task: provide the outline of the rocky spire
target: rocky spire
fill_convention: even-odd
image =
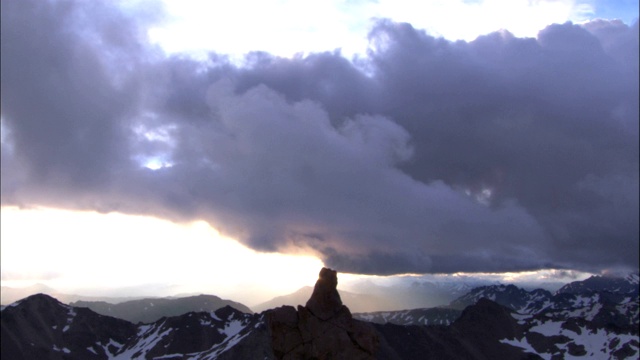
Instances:
[[[379,346],[379,338],[377,333],[370,324],[353,319],[349,309],[343,305],[337,289],[337,272],[327,268],[323,268],[316,283],[311,298],[307,301],[306,306],[298,306],[297,310],[290,306],[284,306],[270,311],[267,316],[272,338],[272,348],[277,359],[289,360],[298,359],[373,360]]]
[[[326,320],[333,317],[335,315],[340,311],[343,305],[339,294],[337,290],[337,272],[327,268],[322,268],[319,274],[319,277],[315,285],[314,290],[310,298],[306,304],[306,308],[314,314],[314,315],[322,320]]]

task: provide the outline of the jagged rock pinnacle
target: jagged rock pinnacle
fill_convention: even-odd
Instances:
[[[337,272],[327,268],[323,268],[320,273],[312,295],[304,307],[299,305],[297,310],[290,306],[285,306],[269,311],[268,320],[272,338],[272,348],[277,359],[288,360],[303,359],[364,360],[373,360],[379,346],[379,337],[374,328],[369,324],[353,319],[349,310],[342,302],[337,289]]]
[[[319,274],[319,277],[315,285],[314,290],[309,300],[307,301],[306,306],[315,316],[323,320],[326,320],[332,317],[341,310],[343,305],[339,294],[337,290],[337,272],[328,268],[322,268]]]

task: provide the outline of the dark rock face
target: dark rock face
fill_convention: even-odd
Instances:
[[[337,272],[327,268],[322,268],[319,275],[319,278],[316,283],[311,297],[306,304],[306,308],[310,311],[317,317],[323,320],[327,320],[331,318],[344,307],[337,289]]]
[[[268,312],[267,319],[271,330],[273,351],[277,359],[374,359],[378,349],[379,339],[376,331],[371,325],[354,319],[347,307],[343,305],[337,290],[337,274],[334,270],[323,268],[317,281],[312,296],[304,307],[298,306],[297,310],[290,306],[281,307]]]

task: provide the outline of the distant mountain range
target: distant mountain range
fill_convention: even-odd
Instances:
[[[13,359],[299,359],[304,358],[333,359],[539,359],[582,358],[637,359],[640,353],[638,332],[639,304],[637,276],[624,279],[594,278],[566,285],[554,294],[541,290],[528,291],[509,285],[496,285],[479,287],[451,302],[448,307],[387,312],[352,315],[335,288],[335,272],[327,270],[318,282],[305,306],[284,306],[252,314],[248,308],[244,312],[228,305],[213,311],[205,309],[176,316],[163,317],[154,322],[137,324],[110,316],[101,315],[87,308],[66,305],[46,295],[34,295],[3,308],[1,314],[1,358]],[[201,296],[190,299],[195,306],[214,304],[216,297]],[[429,317],[440,316],[440,321],[429,322],[429,326],[420,325]],[[137,305],[155,308],[159,303],[152,306],[146,300]]]
[[[464,277],[422,278],[414,280],[408,278],[397,283],[383,286],[367,280],[351,283],[347,290],[340,290],[345,304],[355,312],[363,312],[386,311],[446,306],[452,301],[466,294],[474,288],[491,285],[498,285],[499,283],[469,276]],[[34,294],[41,293],[50,295],[66,304],[79,301],[99,302],[101,301],[112,304],[135,300],[150,299],[156,299],[160,297],[113,297],[87,296],[63,293],[42,284],[38,284],[27,288],[18,288],[2,287],[0,303],[6,305]],[[258,312],[279,306],[303,304],[310,296],[312,288],[308,286],[299,289],[293,293],[277,297],[257,305],[250,306],[253,310]],[[545,290],[558,290],[563,284],[546,284]],[[198,293],[175,295],[170,298],[181,298],[199,295]],[[534,288],[529,286],[520,286],[529,289]]]
[[[73,302],[69,304],[74,307],[85,307],[90,309],[99,314],[111,316],[126,320],[133,323],[151,323],[163,317],[167,317],[181,315],[190,312],[208,312],[215,311],[226,306],[229,306],[243,313],[252,313],[251,309],[244,305],[230,300],[225,300],[213,295],[201,295],[179,298],[168,298],[146,299],[134,300],[113,304],[105,302],[81,301]]]
[[[105,301],[113,304],[128,301],[141,299],[145,297],[117,297],[89,296],[63,293],[43,284],[36,284],[31,286],[19,288],[4,286],[0,287],[0,304],[7,305],[32,295],[37,294],[46,294],[51,296],[66,304],[77,301]]]
[[[366,294],[359,294],[341,290],[340,295],[344,304],[352,311],[357,312],[367,312],[382,308],[382,309],[392,307],[391,302],[382,297]],[[295,306],[306,303],[313,291],[313,287],[307,286],[301,288],[295,292],[290,294],[274,298],[268,301],[252,307],[256,312],[260,312],[266,310],[286,305]]]
[[[349,289],[355,293],[368,294],[381,299],[385,299],[389,306],[374,308],[365,311],[382,311],[425,308],[447,305],[453,300],[464,295],[474,288],[481,286],[497,284],[497,283],[477,278],[467,277],[459,279],[427,279],[415,280],[408,282],[402,282],[385,286],[379,285],[369,281],[364,281],[354,284]],[[353,310],[358,312],[361,310]]]

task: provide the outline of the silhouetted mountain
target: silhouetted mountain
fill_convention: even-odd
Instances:
[[[67,294],[42,284],[35,284],[30,286],[19,288],[4,286],[0,287],[0,304],[7,305],[36,294],[46,294],[51,296],[63,303],[68,304],[77,301],[91,301],[96,302],[101,301],[108,302],[113,304],[128,301],[141,299],[144,297],[117,297],[95,296],[90,296],[74,294]]]
[[[35,295],[5,307],[0,314],[1,330],[0,356],[4,359],[184,359],[496,359],[547,359],[578,358],[637,359],[639,354],[638,319],[638,295],[605,291],[582,294],[559,293],[547,299],[539,299],[539,307],[513,303],[514,307],[524,308],[527,312],[519,312],[481,296],[474,305],[467,306],[450,326],[376,324],[355,319],[337,291],[337,273],[323,268],[312,294],[305,306],[284,306],[257,314],[243,313],[229,306],[214,311],[192,312],[178,316],[164,317],[152,323],[135,325],[127,321],[97,314],[89,309],[67,306],[46,295]],[[531,299],[531,293],[505,288],[500,292]]]
[[[391,307],[391,302],[382,297],[366,294],[361,294],[344,291],[340,291],[341,296],[343,303],[349,307],[353,312],[368,312],[380,309],[387,309]],[[295,306],[306,303],[313,291],[313,287],[305,286],[290,294],[276,297],[270,300],[252,307],[256,312],[260,312],[266,310],[286,305],[291,306]]]
[[[163,317],[175,316],[191,312],[213,311],[226,306],[230,306],[241,312],[248,313],[253,313],[247,306],[230,300],[225,300],[213,295],[201,295],[181,298],[161,298],[143,299],[130,301],[114,304],[102,302],[79,301],[69,304],[76,307],[86,307],[100,314],[111,316],[126,320],[135,323],[141,322],[146,323],[151,323]]]
[[[51,295],[57,292],[55,290],[43,284],[35,284],[27,287],[19,288],[4,286],[0,287],[0,304],[7,305],[35,294],[41,293]]]

